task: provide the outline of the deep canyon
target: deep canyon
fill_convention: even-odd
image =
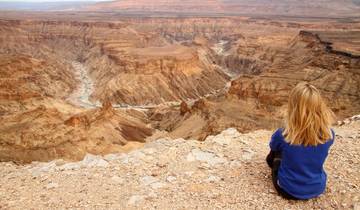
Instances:
[[[166,137],[204,140],[207,136],[216,134],[232,126],[242,133],[260,129],[272,129],[282,125],[282,113],[286,108],[288,92],[299,82],[307,81],[320,89],[339,120],[360,113],[360,22],[358,18],[309,18],[274,16],[253,17],[249,16],[183,17],[144,17],[122,16],[115,18],[113,14],[103,13],[35,13],[2,12],[0,16],[0,160],[17,162],[44,161],[60,158],[71,160],[81,160],[86,153],[99,154],[127,151],[140,147],[145,143],[161,137]]]

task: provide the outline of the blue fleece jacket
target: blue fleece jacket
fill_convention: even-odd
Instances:
[[[333,144],[335,135],[332,129],[333,138],[329,140],[324,144],[320,144],[315,146],[291,145],[285,141],[283,134],[283,129],[279,128],[271,137],[270,146],[271,150],[276,151],[280,151],[282,155],[282,159],[278,173],[278,183],[282,189],[291,195],[299,199],[308,199],[316,197],[323,193],[326,187],[327,176],[323,166],[328,154],[329,148]]]

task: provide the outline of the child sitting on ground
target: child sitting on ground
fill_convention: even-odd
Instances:
[[[326,187],[327,176],[324,170],[323,165],[327,157],[330,146],[333,144],[335,135],[333,130],[330,127],[333,120],[333,113],[327,106],[321,96],[317,88],[307,83],[300,83],[290,92],[285,128],[278,129],[271,137],[270,146],[271,150],[266,160],[272,171],[272,181],[278,193],[285,198],[290,199],[308,199],[316,197],[323,193]]]

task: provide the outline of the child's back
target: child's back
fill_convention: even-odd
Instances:
[[[312,85],[305,83],[300,83],[290,92],[285,129],[278,129],[273,135],[270,142],[271,151],[267,158],[267,162],[272,169],[273,184],[277,190],[283,197],[291,199],[309,199],[317,196],[324,192],[326,185],[327,176],[323,168],[330,147],[334,141],[334,133],[330,128],[333,117],[333,113],[326,105],[321,96],[319,91]]]
[[[324,163],[330,147],[333,143],[334,139],[329,140],[324,144],[320,144],[316,146],[292,145],[285,141],[283,134],[283,129],[278,129],[273,135],[269,145],[272,151],[281,151],[281,163],[279,167],[277,176],[279,185],[284,191],[298,199],[307,199],[316,197],[324,192],[326,185],[327,176],[323,168]]]

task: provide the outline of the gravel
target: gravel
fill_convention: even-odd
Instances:
[[[160,139],[147,144],[142,148],[126,154],[114,154],[103,156],[87,155],[83,161],[68,163],[62,160],[57,160],[47,163],[34,162],[28,165],[16,165],[12,163],[0,162],[0,209],[157,209],[356,209],[360,209],[360,121],[351,121],[335,128],[337,135],[336,141],[331,150],[325,168],[328,174],[328,185],[325,193],[317,198],[306,201],[288,201],[278,196],[271,183],[270,171],[265,162],[265,157],[268,152],[268,140],[273,132],[261,130],[246,134],[240,134],[234,129],[228,129],[216,136],[210,136],[203,142],[179,139]]]

